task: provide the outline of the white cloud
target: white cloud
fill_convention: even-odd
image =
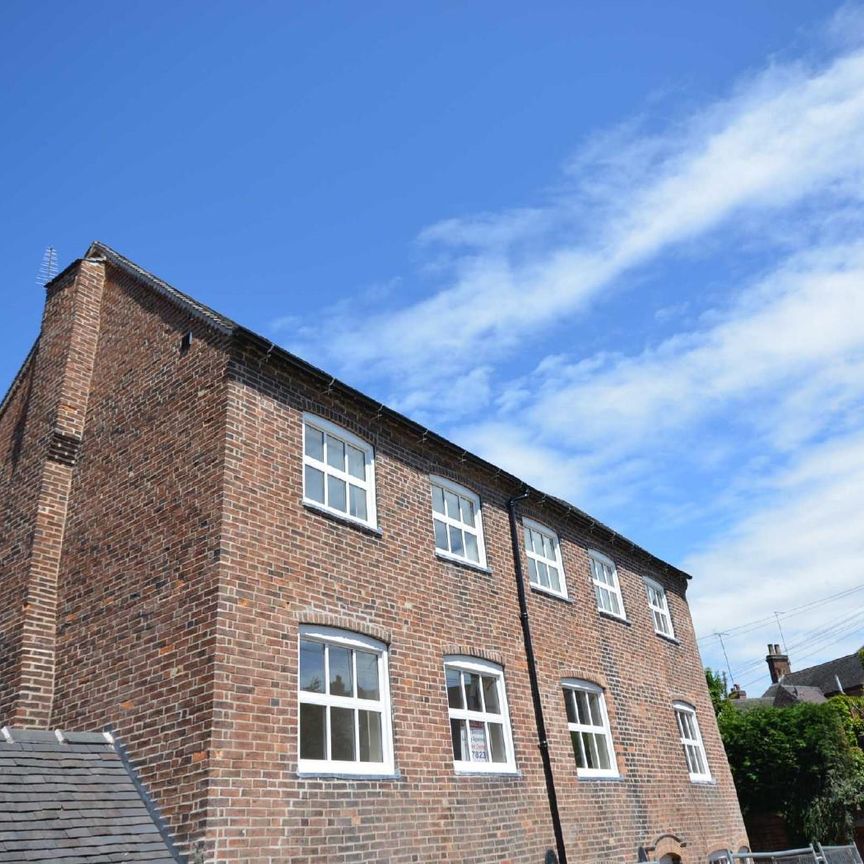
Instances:
[[[770,480],[771,501],[744,518],[729,532],[704,549],[689,555],[682,565],[697,576],[690,590],[690,603],[697,629],[703,634],[721,632],[775,611],[787,610],[864,583],[864,533],[861,529],[861,515],[864,511],[864,433],[858,432],[809,451]],[[793,668],[803,668],[825,657],[839,656],[857,649],[864,641],[864,592],[782,621],[785,642],[798,648],[790,651]],[[726,640],[732,670],[747,669],[741,679],[758,679],[753,692],[766,685],[767,667],[757,661],[764,655],[767,641],[781,641],[775,624],[768,620],[763,626]],[[715,668],[724,665],[718,643],[703,640],[703,655]],[[829,626],[822,639],[806,641],[812,630]],[[836,623],[844,619],[843,629]]]
[[[775,65],[740,85],[732,96],[671,127],[661,136],[638,136],[622,142],[620,133],[592,143],[570,166],[566,180],[545,205],[446,221],[426,229],[421,236],[422,247],[438,265],[445,259],[447,279],[435,291],[408,306],[380,311],[373,303],[363,311],[334,309],[320,330],[329,337],[324,346],[317,335],[293,347],[340,369],[363,368],[365,376],[386,381],[397,398],[402,387],[412,390],[415,401],[425,389],[430,404],[447,400],[440,381],[452,370],[465,371],[496,359],[529,336],[574,315],[628,271],[681,244],[728,223],[732,217],[751,218],[753,213],[768,214],[828,194],[836,207],[842,200],[861,199],[864,162],[864,50],[847,53],[818,68],[799,64]]]
[[[759,410],[746,404],[740,416],[751,420],[757,429],[768,419],[773,444],[794,445],[797,435],[787,427],[830,415],[861,396],[864,363],[864,244],[830,248],[794,257],[749,291],[707,329],[681,333],[635,356],[598,355],[570,364],[559,356],[546,360],[530,377],[535,398],[520,407],[522,418],[529,416],[543,437],[583,448],[643,449],[661,437],[682,432],[707,415],[725,413],[742,400],[759,398]],[[513,386],[524,396],[527,385],[523,379]],[[515,396],[505,391],[502,403],[513,403]],[[774,416],[779,409],[784,414],[782,424]]]
[[[385,308],[373,294],[343,303],[303,329],[288,321],[298,341],[290,347],[343,374],[485,457],[553,494],[571,499],[660,553],[656,539],[675,535],[675,554],[695,576],[690,596],[700,632],[722,629],[864,582],[864,534],[859,527],[864,506],[864,70],[864,6],[846,6],[832,24],[832,37],[843,53],[824,63],[776,63],[741,82],[732,95],[649,136],[636,122],[593,137],[567,166],[561,182],[540,205],[447,220],[427,228],[418,239],[422,273],[436,286],[407,305]],[[723,270],[713,294],[667,292],[645,318],[663,331],[617,341],[583,339],[603,327],[575,327],[626,289],[624,276],[664,263],[683,249],[696,262],[706,251],[737,263]],[[783,623],[797,666],[849,649],[864,633],[831,604]],[[781,640],[771,621],[728,641],[733,670],[763,678],[765,642]],[[709,640],[706,660],[719,667],[723,658]],[[838,632],[806,633],[839,618]],[[566,324],[570,338],[546,342]],[[501,359],[515,350],[517,364]]]

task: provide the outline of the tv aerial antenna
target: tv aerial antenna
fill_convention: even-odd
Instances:
[[[57,275],[58,270],[56,249],[52,246],[48,246],[44,252],[37,276],[36,282],[38,287],[43,287]]]

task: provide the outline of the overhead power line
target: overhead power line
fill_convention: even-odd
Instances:
[[[769,623],[777,623],[778,618],[787,618],[813,609],[839,599],[844,598],[864,589],[864,584],[860,584],[849,589],[808,602],[784,611],[774,613],[768,616],[723,629],[722,634],[724,638],[733,638],[743,635]],[[698,638],[699,642],[718,637],[718,631]]]
[[[806,659],[821,653],[827,647],[851,636],[857,632],[864,632],[864,627],[859,620],[853,625],[842,630],[834,634],[834,637],[825,642],[817,650],[807,654],[802,655],[800,659]],[[764,673],[739,685],[744,689],[748,686],[757,682],[764,678]]]

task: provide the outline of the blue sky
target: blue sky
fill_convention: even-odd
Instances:
[[[35,279],[45,246],[57,247],[61,268],[99,238],[175,285],[517,474],[575,503],[694,575],[689,596],[701,635],[757,621],[725,642],[735,678],[753,691],[764,685],[764,643],[781,640],[771,616],[844,591],[843,597],[780,618],[796,669],[857,648],[864,639],[864,442],[864,12],[858,4],[783,2],[436,3],[7,3],[0,10],[0,100],[6,133],[0,142],[3,315],[0,321],[0,388],[10,382],[37,332],[43,297]],[[705,662],[725,666],[716,637],[701,641]]]

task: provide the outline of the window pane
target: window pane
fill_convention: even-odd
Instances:
[[[568,723],[576,723],[578,722],[575,704],[575,695],[573,691],[565,688],[564,693],[565,704]]]
[[[537,567],[539,580],[541,587],[549,587],[549,579],[548,570],[546,564],[541,561],[537,561]]]
[[[433,520],[435,532],[436,548],[440,549],[444,551],[449,551],[447,527],[444,523],[436,519],[437,520]]]
[[[585,725],[590,725],[590,714],[587,701],[587,695],[584,691],[578,690],[574,693],[577,706],[578,723]]]
[[[350,496],[350,515],[363,520],[367,520],[367,506],[366,491],[360,487],[349,484]]]
[[[528,558],[529,581],[534,584],[538,584],[538,579],[536,563],[533,558]]]
[[[315,705],[300,703],[300,758],[305,759],[325,759],[325,725],[326,707],[319,705]]]
[[[346,482],[334,476],[328,475],[327,480],[328,506],[334,509],[346,512]]]
[[[617,593],[611,592],[607,592],[612,613],[616,615],[620,615],[620,605],[618,599]]]
[[[595,735],[595,741],[597,749],[599,767],[604,770],[609,770],[611,767],[611,762],[607,744],[606,735]]]
[[[531,529],[524,527],[524,535],[526,551],[532,552],[533,550],[532,539],[531,535],[532,535]]]
[[[492,714],[500,714],[500,710],[498,696],[498,683],[496,678],[487,676],[482,676],[482,681],[485,709],[486,712]]]
[[[575,731],[571,731],[571,741],[577,766],[577,767],[582,768],[586,767],[585,760],[582,748],[581,737],[579,733]]]
[[[324,458],[323,454],[324,450],[324,436],[323,432],[307,424],[305,427],[305,451],[306,455],[323,463]]]
[[[383,762],[383,755],[381,725],[381,715],[377,712],[360,710],[358,714],[359,728],[359,759],[363,762]]]
[[[468,710],[481,712],[482,706],[480,688],[480,676],[475,673],[463,672],[465,683],[465,691]]]
[[[440,487],[432,485],[432,501],[433,511],[443,515],[445,513],[443,491]]]
[[[488,727],[491,749],[491,756],[493,762],[501,763],[506,762],[506,753],[503,728],[502,724],[493,723],[489,723]]]
[[[595,737],[592,733],[583,732],[581,734],[586,762],[586,767],[590,769],[595,769],[599,767],[594,738]]]
[[[458,761],[469,761],[467,739],[467,725],[465,720],[450,719],[451,731],[451,739],[453,748],[454,758]]]
[[[599,698],[596,693],[588,693],[586,694],[590,712],[590,721],[592,725],[598,726],[602,726],[603,723],[600,711]]]
[[[685,756],[689,773],[696,773],[697,769],[694,760],[693,752],[693,748],[689,745],[685,744],[684,746]]]
[[[705,763],[702,749],[697,746],[694,749],[695,760],[697,765],[697,773],[702,774],[707,774],[707,767]]]
[[[464,538],[466,550],[466,557],[473,562],[479,562],[479,552],[477,538],[471,533],[466,531],[464,534]]]
[[[550,587],[557,592],[561,592],[561,587],[558,569],[549,565],[548,569],[549,575]]]
[[[324,667],[324,644],[305,640],[301,640],[300,647],[300,689],[305,691],[323,693],[325,676]]]
[[[462,522],[472,527],[475,527],[474,508],[473,502],[467,499],[460,497],[461,513],[461,518]]]
[[[471,761],[476,762],[489,762],[488,744],[486,734],[486,724],[481,721],[469,720]]]
[[[369,652],[356,650],[357,692],[358,698],[379,700],[378,655]]]
[[[331,466],[341,471],[345,471],[345,446],[342,441],[327,434],[327,463]]]
[[[595,585],[595,594],[598,608],[605,611],[609,611],[608,606],[608,601],[606,601],[605,590],[598,585]]]
[[[350,445],[347,446],[348,462],[348,471],[352,476],[365,481],[366,477],[365,466],[365,453],[361,450]]]
[[[449,529],[450,551],[455,555],[464,556],[463,536],[461,530],[451,525]]]
[[[331,739],[331,759],[339,761],[355,761],[354,727],[355,711],[351,709],[331,707],[330,711]]]
[[[459,521],[460,519],[459,500],[457,495],[449,491],[445,490],[444,493],[447,509],[447,515],[452,519]]]
[[[550,560],[555,560],[556,557],[551,539],[547,536],[543,536],[543,552],[545,557]]]
[[[446,678],[448,697],[448,703],[451,708],[463,709],[464,705],[461,686],[461,674],[457,669],[446,668]]]
[[[306,465],[304,469],[305,482],[304,486],[305,494],[307,498],[322,504],[324,503],[324,476],[323,472],[308,465]]]
[[[351,650],[330,645],[329,650],[330,695],[353,696],[353,678],[351,664]]]

